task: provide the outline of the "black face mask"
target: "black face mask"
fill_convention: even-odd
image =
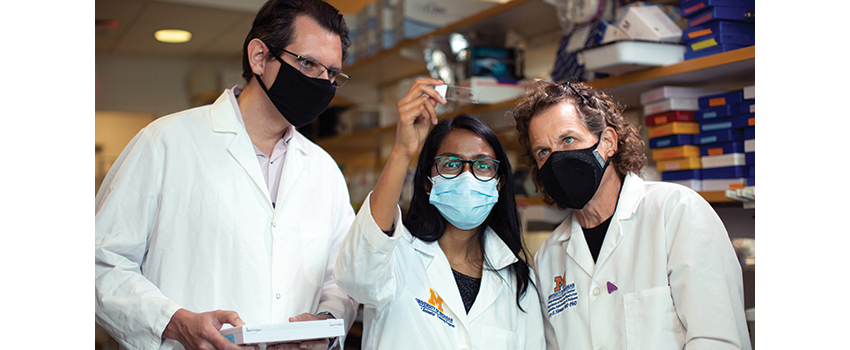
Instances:
[[[600,184],[605,170],[609,162],[603,159],[597,149],[599,142],[589,148],[577,150],[552,152],[550,156],[538,172],[538,178],[543,185],[547,193],[561,206],[574,209],[583,209],[594,195]]]
[[[261,87],[278,110],[286,119],[289,123],[296,127],[304,126],[314,121],[321,113],[325,111],[335,94],[336,88],[326,79],[308,77],[295,68],[277,58],[282,63],[271,89],[267,89],[259,75],[255,76]]]

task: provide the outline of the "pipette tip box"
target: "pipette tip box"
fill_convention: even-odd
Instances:
[[[342,319],[330,319],[326,320],[307,321],[275,324],[251,325],[245,325],[221,330],[220,333],[232,342],[239,345],[246,344],[271,344],[293,342],[338,337],[345,335],[344,322]]]
[[[640,103],[645,104],[667,98],[696,98],[707,95],[711,95],[723,93],[729,91],[724,89],[708,88],[682,87],[678,86],[663,86],[658,88],[647,91],[640,94]]]
[[[683,17],[691,17],[699,13],[707,8],[719,6],[726,7],[755,7],[755,0],[685,0],[681,1],[681,6],[680,6]]]
[[[700,147],[700,156],[712,156],[728,154],[737,153],[745,153],[745,144],[741,142],[726,142],[724,143],[719,143],[701,146]]]
[[[730,92],[719,94],[704,96],[698,98],[698,105],[701,109],[706,108],[722,106],[739,103],[743,100],[743,90],[738,90]]]
[[[693,138],[693,134],[677,134],[675,135],[671,135],[653,138],[649,138],[649,147],[653,149],[657,148],[672,147],[674,146],[691,145],[695,144]]]
[[[662,181],[675,181],[696,179],[698,180],[702,179],[701,174],[701,169],[691,169],[689,170],[669,171],[665,172],[661,172]]]
[[[727,118],[708,122],[704,122],[700,123],[700,132],[706,132],[724,129],[740,129],[752,126],[751,123],[754,123],[754,114],[749,114],[731,118]]]
[[[745,165],[745,153],[732,153],[728,154],[709,156],[702,156],[702,169],[720,168],[736,166],[741,166]]]
[[[697,12],[690,16],[688,22],[689,27],[697,26],[719,20],[724,20],[744,22],[748,22],[752,23],[755,19],[754,14],[754,7],[729,7],[713,6]]]
[[[681,111],[676,110],[672,111],[668,111],[660,113],[649,115],[645,117],[645,124],[648,126],[655,126],[677,121],[686,121],[691,122],[696,121],[694,111]]]
[[[743,141],[747,128],[743,129],[727,129],[698,133],[700,134],[694,136],[695,144],[704,145],[715,143]]]
[[[748,176],[747,167],[743,165],[739,166],[734,166],[715,168],[705,168],[701,169],[701,180],[718,179],[745,178]]]

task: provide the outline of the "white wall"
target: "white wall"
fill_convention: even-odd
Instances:
[[[225,59],[205,59],[182,57],[145,56],[96,53],[95,58],[96,85],[95,111],[113,111],[150,113],[158,117],[189,108],[193,106],[188,88],[188,81],[191,73],[197,69],[204,68],[219,74],[215,84],[208,89],[217,94],[237,83],[244,84],[241,80],[234,81],[241,73],[241,58]]]

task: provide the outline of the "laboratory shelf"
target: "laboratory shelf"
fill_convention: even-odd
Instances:
[[[426,65],[422,53],[422,46],[429,39],[455,33],[468,34],[474,32],[502,33],[511,30],[526,38],[535,38],[558,30],[560,26],[555,15],[544,16],[540,14],[553,14],[556,8],[542,0],[515,0],[493,7],[417,38],[403,40],[394,47],[377,52],[375,55],[364,58],[342,69],[353,77],[350,83],[378,86],[396,82],[401,79],[420,74],[427,74]]]
[[[710,87],[719,87],[730,89],[753,84],[755,79],[755,46],[681,62],[673,65],[654,68],[588,82],[593,87],[603,89],[625,104],[626,108],[635,108],[639,106],[639,94],[648,90],[665,85],[676,85]],[[346,134],[319,139],[318,143],[331,153],[349,156],[354,154],[373,153],[384,142],[394,140],[395,124],[383,127],[361,130]],[[441,115],[441,119],[453,117],[460,114],[480,115],[486,113],[510,111],[519,99],[513,99],[499,103],[484,105],[467,105]],[[507,144],[515,144],[515,140],[502,139]],[[502,135],[510,130],[496,130]]]

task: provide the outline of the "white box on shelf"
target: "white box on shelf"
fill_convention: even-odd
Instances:
[[[381,40],[383,49],[388,49],[398,44],[403,38],[403,33],[404,11],[403,0],[379,0],[379,5],[382,18],[381,19]]]
[[[584,65],[586,71],[616,75],[658,66],[664,66],[682,62],[686,49],[685,45],[640,41],[620,41],[578,51],[578,63]]]
[[[404,39],[418,38],[437,29],[454,23],[478,13],[499,4],[500,3],[495,1],[473,0],[402,0],[404,9],[403,14],[403,28]]]
[[[697,98],[702,96],[718,94],[729,91],[724,89],[706,88],[685,87],[673,86],[664,86],[662,87],[647,91],[640,94],[640,103],[643,104],[660,100],[666,98]]]
[[[744,149],[745,153],[748,153],[755,152],[755,139],[751,139],[749,140],[745,140],[744,145]]]
[[[515,99],[523,95],[525,92],[526,82],[521,82],[513,83],[499,82],[495,77],[472,77],[459,83],[459,86],[478,90],[479,94],[478,104],[492,104]]]
[[[753,84],[752,86],[748,86],[743,89],[743,94],[744,94],[743,98],[747,100],[754,99],[755,97],[755,87]]]
[[[630,38],[640,40],[675,42],[681,41],[682,33],[682,29],[665,13],[657,6],[640,6],[630,8],[619,24],[622,29]]]
[[[698,98],[666,98],[658,101],[648,103],[644,105],[644,115],[650,115],[673,110],[690,111],[695,111],[700,109],[698,101]]]
[[[679,184],[692,189],[693,190],[698,192],[703,190],[702,187],[702,180],[694,179],[687,179],[689,180],[684,180],[666,181],[669,182]]]
[[[718,155],[712,156],[701,156],[702,169],[713,168],[718,168],[736,166],[742,166],[746,164],[745,153],[731,153],[729,154]]]
[[[290,342],[337,337],[345,335],[344,321],[341,319],[330,319],[326,320],[306,321],[277,324],[251,325],[245,325],[221,330],[220,333],[232,342],[239,345],[246,344],[270,344]]]
[[[746,178],[731,178],[729,179],[706,179],[702,180],[702,191],[724,191],[728,189],[733,185],[740,185],[742,184],[746,186]]]

